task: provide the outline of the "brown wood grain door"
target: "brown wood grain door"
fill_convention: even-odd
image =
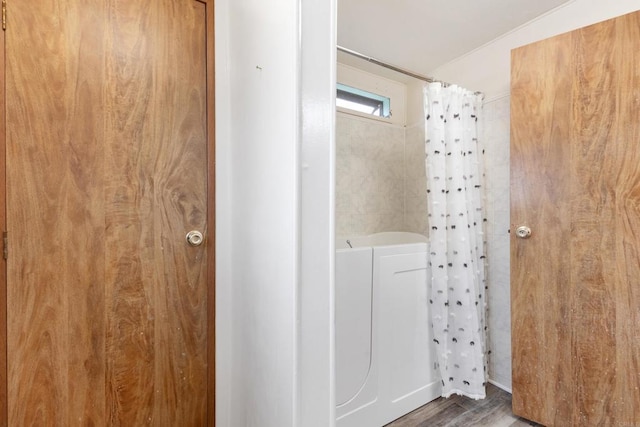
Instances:
[[[194,426],[213,425],[213,351],[213,271],[213,79],[212,3],[193,0],[9,0],[5,38],[6,76],[7,223],[9,254],[7,265],[7,324],[8,426]],[[202,246],[188,246],[185,237],[190,230],[200,230],[207,238]]]
[[[517,49],[512,52],[511,113],[511,269],[513,380],[513,409],[516,414],[549,426],[640,426],[640,12],[636,12]],[[529,239],[516,238],[514,231],[521,224],[533,229]]]

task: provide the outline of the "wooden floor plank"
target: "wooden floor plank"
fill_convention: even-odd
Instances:
[[[466,409],[457,404],[454,399],[438,399],[430,404],[423,406],[388,425],[394,427],[443,427],[451,419],[455,418],[464,413]]]
[[[416,424],[409,425],[407,426],[426,427],[444,427],[448,424],[448,420],[457,418],[466,412],[464,408],[455,403],[445,408],[446,409],[439,413],[436,419],[428,420],[423,420]]]
[[[480,400],[475,400],[459,396],[454,396],[447,399],[440,398],[425,405],[389,424],[385,427],[513,427],[540,426],[535,423],[513,415],[511,407],[511,394],[492,385],[487,385],[487,398]]]

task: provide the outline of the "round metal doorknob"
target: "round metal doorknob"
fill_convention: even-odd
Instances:
[[[530,237],[532,232],[530,228],[526,226],[519,226],[516,230],[516,236],[520,238],[525,239]]]
[[[189,245],[194,246],[199,246],[203,243],[204,239],[204,238],[201,232],[194,230],[189,232],[188,232],[186,236],[186,239]]]

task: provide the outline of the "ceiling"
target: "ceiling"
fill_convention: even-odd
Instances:
[[[338,0],[338,45],[411,71],[427,75],[435,69],[464,54],[571,0],[361,0]],[[353,65],[356,61],[341,53],[337,60]]]

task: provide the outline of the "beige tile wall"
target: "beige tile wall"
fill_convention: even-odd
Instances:
[[[405,201],[404,222],[405,230],[422,234],[428,237],[427,201],[426,192],[427,188],[425,168],[424,124],[420,123],[406,128],[405,135]]]
[[[510,262],[509,243],[510,212],[509,181],[510,125],[510,99],[508,95],[485,103],[483,110],[484,126],[482,136],[485,142],[485,169],[487,228],[488,292],[488,301],[489,347],[492,352],[489,359],[489,377],[503,388],[511,389],[511,351],[510,342],[511,338],[510,317]]]
[[[336,236],[364,235],[384,231],[411,231],[423,234],[426,232],[426,193],[424,151],[421,125],[407,128],[338,112],[336,127]]]

